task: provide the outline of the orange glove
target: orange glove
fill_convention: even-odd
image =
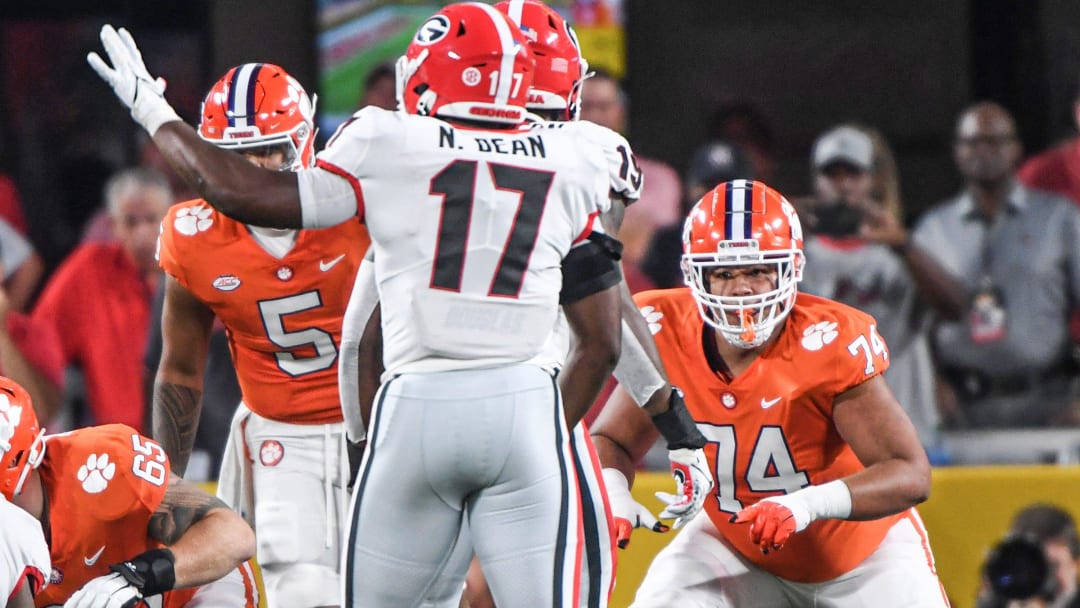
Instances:
[[[758,545],[763,553],[767,553],[771,549],[779,550],[797,530],[796,519],[790,508],[779,503],[768,500],[763,500],[742,510],[731,519],[733,523],[751,523],[749,531],[752,542]]]
[[[824,484],[808,486],[789,494],[767,498],[745,508],[731,518],[731,523],[751,523],[749,531],[752,542],[758,545],[762,552],[767,554],[770,549],[779,550],[794,533],[802,532],[813,521],[823,518],[846,519],[851,515],[852,499],[848,486],[841,480],[835,480]]]

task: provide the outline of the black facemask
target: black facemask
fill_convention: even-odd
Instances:
[[[862,214],[858,209],[839,201],[834,201],[814,206],[813,211],[816,221],[813,227],[813,232],[822,235],[837,238],[855,236],[862,221]]]

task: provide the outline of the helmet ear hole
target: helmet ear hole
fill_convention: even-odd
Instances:
[[[459,24],[457,34],[458,37],[462,37],[466,35],[466,30],[464,21],[460,21]]]

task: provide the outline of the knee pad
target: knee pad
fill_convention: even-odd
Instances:
[[[291,564],[263,567],[262,571],[267,600],[267,608],[314,608],[322,606],[340,606],[342,601],[339,574],[330,568],[315,564]]]

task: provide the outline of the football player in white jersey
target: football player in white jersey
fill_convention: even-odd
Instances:
[[[0,598],[4,598],[6,608],[33,608],[35,595],[47,584],[51,569],[51,561],[40,523],[24,510],[11,504],[4,496],[0,494]],[[0,451],[4,450],[6,439],[0,439]]]
[[[608,162],[611,208],[600,218],[606,231],[617,232],[625,207],[639,198],[643,177],[627,141],[618,133],[591,122],[579,121],[581,85],[588,73],[587,61],[582,57],[574,30],[559,14],[538,0],[509,0],[494,5],[520,27],[536,57],[536,69],[525,107],[534,114],[532,129],[572,129],[601,146]],[[623,282],[623,352],[614,374],[655,421],[667,441],[678,493],[663,496],[669,507],[660,516],[676,518],[676,529],[696,515],[712,485],[701,448],[706,442],[687,415],[680,393],[669,386],[649,331]],[[658,522],[644,507],[634,504],[637,514],[635,521],[620,520],[616,534],[609,530],[611,521],[597,458],[585,425],[577,423],[585,412],[568,412],[576,475],[580,487],[585,559],[581,561],[581,606],[606,606],[614,580],[614,551],[616,535],[620,546],[625,546],[631,529],[640,525],[664,532],[669,527]],[[339,385],[343,403],[370,403],[378,385],[377,376],[361,383],[357,375],[361,355],[360,334],[370,319],[374,329],[363,346],[364,361],[382,360],[377,344],[378,320],[370,318],[377,302],[372,266],[373,256],[364,260],[346,315],[342,337]],[[562,317],[537,362],[564,368],[570,344],[570,330]],[[473,608],[492,605],[478,565],[474,559],[465,596]],[[367,421],[356,421],[356,428],[362,430]]]
[[[215,207],[243,222],[276,227],[323,227],[361,216],[371,233],[382,311],[385,373],[371,422],[346,551],[345,605],[411,606],[446,580],[460,579],[465,572],[442,572],[463,519],[469,519],[472,546],[484,565],[496,600],[502,605],[576,605],[577,498],[564,411],[585,411],[618,359],[620,332],[618,268],[595,217],[609,208],[607,171],[600,148],[572,131],[521,129],[534,62],[520,31],[506,16],[481,3],[463,3],[446,6],[421,26],[397,68],[404,113],[364,108],[338,131],[312,169],[293,173],[270,173],[200,140],[163,99],[164,82],[149,75],[131,35],[105,25],[101,35],[111,66],[94,53],[87,57],[178,171]],[[553,370],[530,363],[552,332],[560,301],[577,338],[571,359],[588,363],[566,367],[557,386]]]
[[[575,31],[561,15],[539,0],[505,0],[494,5],[520,27],[536,58],[536,68],[526,107],[540,119],[532,124],[534,129],[572,129],[598,144],[604,151],[609,170],[611,209],[601,217],[605,230],[616,234],[626,206],[639,199],[643,177],[629,144],[622,135],[595,123],[579,120],[581,86],[588,74],[588,63],[581,54]],[[615,375],[652,417],[668,442],[673,474],[677,483],[677,494],[663,497],[669,505],[660,517],[676,518],[676,528],[696,515],[713,484],[701,449],[707,441],[680,411],[686,412],[679,393],[670,387],[647,326],[623,281],[621,288],[623,295],[623,348]],[[643,525],[659,532],[668,530],[641,506],[636,522],[622,521],[614,535],[609,527],[612,523],[599,463],[587,429],[579,416],[568,421],[573,427],[571,440],[582,501],[584,558],[581,563],[580,606],[606,607],[614,581],[616,539],[624,547],[632,527]],[[540,358],[546,363],[564,367],[571,335],[562,318]],[[477,563],[473,562],[466,596],[473,608],[491,606]]]

